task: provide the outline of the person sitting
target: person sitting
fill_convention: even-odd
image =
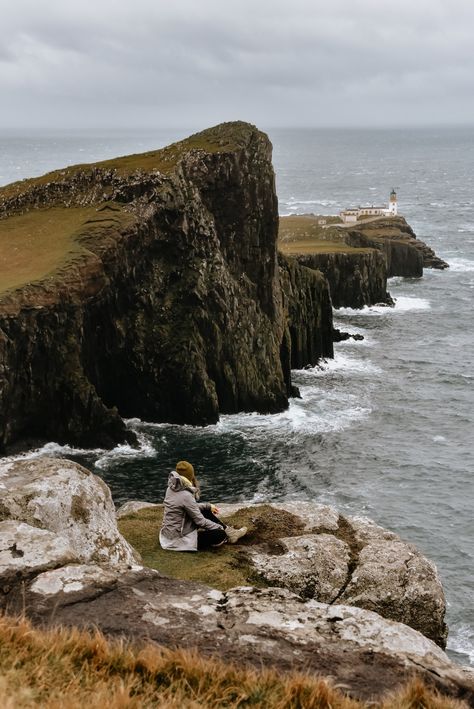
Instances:
[[[171,471],[168,480],[168,485],[164,501],[164,515],[159,537],[161,547],[166,550],[183,551],[196,551],[219,546],[227,542],[234,544],[248,532],[246,527],[236,529],[225,524],[217,517],[218,509],[209,503],[198,503],[199,497],[199,488],[193,466],[188,461],[179,461],[176,466],[176,470]]]

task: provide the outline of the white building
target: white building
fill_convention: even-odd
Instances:
[[[391,190],[388,207],[365,206],[363,207],[351,208],[341,211],[339,215],[344,223],[355,223],[362,217],[366,217],[387,216],[392,217],[397,215],[398,211],[397,195],[394,189]]]

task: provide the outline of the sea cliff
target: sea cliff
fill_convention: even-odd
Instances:
[[[307,267],[321,271],[328,282],[333,306],[357,308],[378,303],[394,304],[387,290],[387,278],[397,276],[418,278],[422,276],[424,268],[446,269],[449,265],[438,257],[429,246],[417,238],[413,230],[402,216],[372,218],[352,224],[344,224],[336,217],[324,217],[313,215],[300,215],[280,218],[279,235],[279,248],[286,256]]]
[[[0,241],[10,255],[0,274],[0,448],[24,436],[106,447],[129,437],[122,416],[190,425],[216,422],[220,413],[243,411],[276,412],[286,408],[291,391],[291,364],[308,365],[332,353],[332,318],[326,283],[297,265],[278,265],[277,250],[278,217],[270,141],[253,126],[236,122],[215,127],[162,150],[89,165],[79,165],[4,187],[0,191]]]

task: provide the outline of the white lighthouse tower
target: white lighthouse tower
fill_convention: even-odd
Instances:
[[[394,188],[392,188],[390,195],[388,212],[390,216],[396,216],[398,212],[397,194]]]

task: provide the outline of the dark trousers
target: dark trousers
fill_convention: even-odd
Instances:
[[[226,525],[209,510],[205,509],[202,513],[204,517],[220,525],[221,529],[216,529],[212,530],[202,529],[198,529],[198,539],[197,546],[198,550],[202,550],[207,549],[224,541],[227,537],[227,536],[224,530]]]

